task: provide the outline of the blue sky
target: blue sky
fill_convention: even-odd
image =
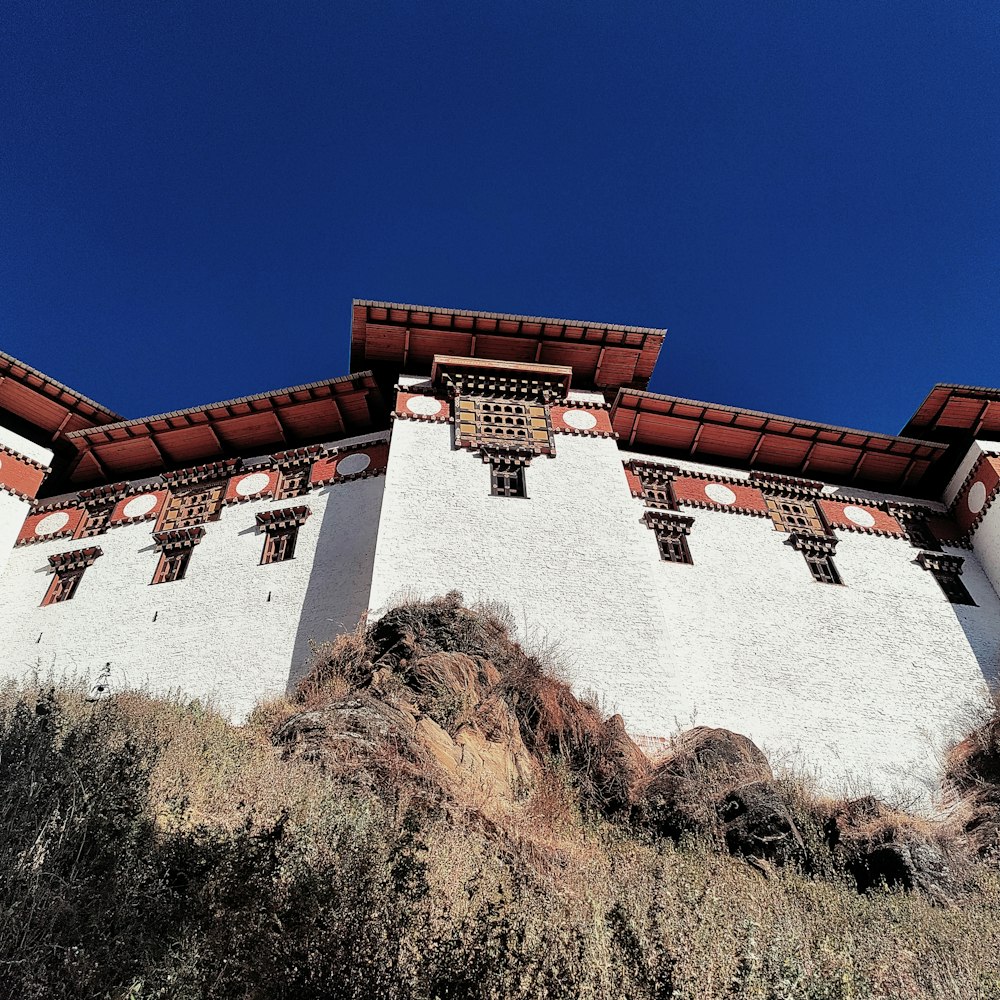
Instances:
[[[897,431],[935,380],[1000,385],[1000,6],[974,3],[550,3],[65,2],[7,0],[0,9],[0,347],[131,417],[346,373],[352,296],[669,327],[653,390],[878,430]]]

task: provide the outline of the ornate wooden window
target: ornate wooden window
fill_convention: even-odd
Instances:
[[[70,600],[75,596],[84,572],[103,553],[99,547],[90,548],[49,556],[49,562],[53,570],[53,578],[41,603],[45,606]]]
[[[159,527],[161,532],[196,526],[216,519],[220,516],[225,486],[225,482],[202,483],[178,490],[169,495]]]
[[[841,585],[842,581],[833,559],[837,543],[837,539],[824,535],[818,535],[808,532],[792,532],[791,537],[793,546],[804,555],[805,560],[814,580],[821,583]]]
[[[204,535],[204,527],[192,526],[154,532],[152,537],[161,553],[151,584],[158,584],[177,581],[185,578],[193,549],[201,540]]]
[[[261,559],[261,565],[286,561],[294,558],[298,530],[311,513],[310,508],[302,506],[280,510],[269,510],[260,512],[257,516],[258,527],[266,533]]]
[[[491,495],[507,497],[527,497],[524,465],[515,458],[497,456],[490,459],[491,475]]]
[[[827,533],[815,500],[798,497],[778,495],[766,495],[765,500],[772,520],[777,530],[785,532],[804,532],[822,535]]]
[[[545,406],[537,402],[498,398],[459,396],[455,402],[457,442],[459,446],[476,448],[489,447],[518,447],[530,449],[534,453],[552,450],[550,428]]]
[[[954,604],[977,606],[961,579],[964,559],[958,556],[932,551],[922,551],[916,558],[922,567],[932,573],[949,601]]]
[[[302,496],[309,492],[310,482],[311,464],[308,463],[294,466],[282,467],[280,471],[278,486],[275,495],[275,499],[284,499]]]
[[[907,508],[889,508],[889,513],[895,517],[905,529],[907,537],[913,547],[928,551],[941,551],[940,543],[931,531],[925,513]]]
[[[673,487],[673,481],[674,469],[660,466],[635,463],[633,467],[643,489],[643,498],[648,506],[657,507],[674,510],[678,507]]]
[[[77,537],[81,538],[92,537],[105,533],[108,528],[110,517],[114,509],[114,504],[95,507],[87,505],[81,526],[78,530]]]
[[[687,539],[694,521],[693,517],[686,516],[660,511],[646,511],[644,519],[648,527],[653,528],[661,559],[668,562],[694,564]]]

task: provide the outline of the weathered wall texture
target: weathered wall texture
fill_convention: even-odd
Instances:
[[[489,469],[475,454],[452,448],[450,425],[401,419],[395,422],[370,603],[382,608],[399,597],[462,590],[468,600],[504,600],[528,637],[539,630],[559,639],[576,689],[595,691],[609,711],[621,711],[633,734],[665,735],[694,724],[720,725],[745,733],[791,765],[808,768],[831,790],[845,787],[927,798],[937,783],[939,749],[985,702],[986,682],[997,679],[999,601],[972,551],[951,549],[966,558],[964,580],[979,607],[952,606],[906,539],[839,530],[836,560],[845,586],[814,583],[803,558],[767,518],[715,510],[682,508],[696,519],[689,539],[694,566],[661,562],[653,533],[642,521],[643,502],[630,496],[622,467],[623,454],[611,439],[556,435],[557,457],[534,459],[527,471],[528,500],[490,497]],[[711,467],[672,460],[671,465],[710,473]]]
[[[159,691],[175,688],[192,697],[210,697],[235,718],[247,714],[258,697],[279,693],[302,673],[311,638],[324,639],[353,627],[366,608],[384,478],[380,476],[329,485],[292,500],[254,500],[224,507],[220,520],[206,524],[204,537],[194,550],[185,580],[157,585],[150,584],[158,559],[148,521],[115,528],[91,539],[43,541],[14,549],[7,572],[0,578],[0,633],[4,638],[4,674],[18,676],[37,668],[45,673],[94,677],[110,662],[112,688],[146,686]],[[264,536],[257,532],[256,515],[261,509],[307,505],[312,513],[300,530],[294,560],[259,566]],[[97,544],[104,552],[87,571],[72,601],[39,607],[50,580],[48,555]]]
[[[0,483],[20,493],[24,492],[18,476],[8,477],[5,469],[8,454],[13,452],[13,464],[20,464],[16,458],[20,456],[46,467],[52,459],[52,452],[0,425]],[[6,489],[0,489],[0,573],[3,572],[24,520],[30,509],[30,503]]]

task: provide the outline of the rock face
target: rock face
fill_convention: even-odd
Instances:
[[[674,754],[660,760],[652,771],[634,810],[637,820],[662,835],[677,839],[686,834],[701,834],[725,843],[732,853],[782,862],[803,856],[804,847],[788,807],[773,779],[773,774],[765,756],[748,738],[727,730],[699,727],[678,738]]]
[[[856,881],[861,892],[881,885],[921,890],[939,899],[950,899],[956,891],[947,856],[939,843],[922,831],[913,819],[901,815],[873,797],[867,796],[843,803],[827,821],[826,832],[829,844]]]
[[[547,673],[540,662],[515,644],[501,619],[464,608],[457,596],[406,605],[389,612],[365,633],[342,637],[323,647],[311,674],[299,689],[302,710],[283,720],[272,736],[284,754],[305,756],[336,778],[388,796],[413,795],[493,821],[519,808],[537,786],[544,769],[556,758],[566,768],[584,807],[674,841],[693,834],[748,860],[766,874],[773,864],[797,863],[810,870],[848,872],[862,892],[884,884],[922,891],[945,900],[953,890],[948,856],[929,828],[869,797],[830,805],[806,798],[793,804],[760,749],[747,737],[722,729],[698,727],[675,738],[672,752],[652,764],[628,735],[620,715],[605,720],[595,706],[579,701],[567,684]],[[978,823],[996,840],[1000,811],[1000,731],[996,725],[979,733],[963,754],[952,780],[978,790]],[[795,820],[796,810],[810,837],[808,851]]]

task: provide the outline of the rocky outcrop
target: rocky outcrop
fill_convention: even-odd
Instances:
[[[860,892],[881,886],[921,890],[941,900],[953,898],[956,887],[948,857],[939,840],[920,828],[918,821],[897,812],[873,797],[867,796],[842,803],[828,819],[825,830],[830,845],[843,867],[856,879]]]
[[[621,716],[606,718],[514,642],[501,619],[465,608],[456,594],[436,601],[409,604],[391,611],[368,629],[325,645],[309,678],[299,687],[303,709],[279,724],[272,738],[285,754],[306,757],[338,779],[356,783],[385,796],[401,796],[407,789],[488,821],[520,809],[554,759],[565,767],[583,807],[676,841],[693,834],[747,860],[766,874],[776,865],[795,863],[816,874],[849,873],[862,891],[883,885],[919,890],[945,900],[953,890],[951,867],[941,840],[929,828],[869,797],[831,805],[800,794],[792,800],[789,784],[776,780],[765,755],[749,738],[725,729],[698,727],[675,738],[670,752],[651,763],[629,736]],[[997,729],[990,729],[964,754],[962,775],[968,786],[1000,788],[1000,756]],[[998,796],[988,801],[981,795],[981,811],[993,817],[995,838]]]
[[[790,810],[778,788],[766,757],[750,739],[727,730],[697,727],[677,739],[674,752],[657,762],[634,807],[635,819],[658,834],[677,840],[687,833],[701,835],[725,844],[731,852],[745,856],[783,862],[802,857],[804,847]]]

